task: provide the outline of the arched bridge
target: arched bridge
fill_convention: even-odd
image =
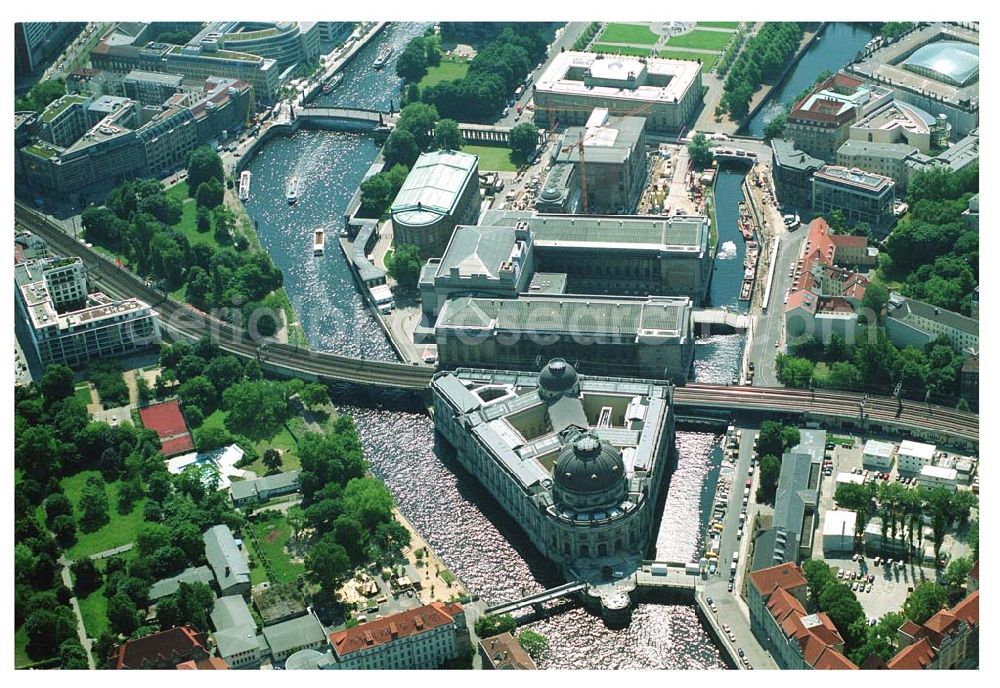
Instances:
[[[92,278],[114,296],[134,296],[153,304],[160,314],[162,327],[174,337],[196,340],[209,333],[223,350],[244,357],[258,359],[265,370],[281,375],[412,390],[425,390],[436,370],[430,366],[365,360],[301,348],[268,340],[253,340],[242,330],[164,296],[136,276],[66,234],[58,225],[26,205],[15,202],[15,224],[37,234],[48,242],[54,252],[66,256],[80,256]],[[873,425],[920,435],[928,433],[957,440],[967,445],[979,445],[979,417],[975,413],[906,400],[900,403],[894,398],[850,392],[815,391],[779,388],[713,385],[690,383],[675,389],[675,405],[685,409],[733,410],[808,416],[837,422],[854,420],[862,426]]]

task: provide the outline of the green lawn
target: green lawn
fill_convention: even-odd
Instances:
[[[625,43],[647,45],[654,45],[660,37],[647,26],[638,24],[609,23],[600,38],[602,41],[612,43]]]
[[[207,244],[215,249],[221,248],[215,239],[212,231],[202,233],[197,230],[197,205],[194,199],[188,197],[188,185],[186,179],[167,189],[166,194],[181,200],[183,205],[182,218],[178,225],[173,225],[174,229],[186,236],[190,244],[199,243]]]
[[[33,663],[35,661],[26,653],[26,646],[28,641],[24,625],[15,632],[15,668],[25,666]]]
[[[605,43],[598,43],[590,47],[590,52],[609,54],[618,54],[632,56],[647,57],[651,54],[651,49],[626,46],[612,45]]]
[[[104,584],[101,587],[90,593],[87,597],[82,599],[78,598],[78,602],[88,637],[97,638],[105,631],[109,629],[107,614],[107,607],[108,601],[104,594]]]
[[[116,508],[118,483],[108,484],[109,510],[110,522],[92,533],[77,532],[77,541],[66,553],[67,558],[73,560],[132,542],[143,522],[144,499],[137,502],[130,513],[126,515],[119,515]],[[79,517],[79,503],[87,478],[93,475],[98,475],[100,471],[83,471],[75,475],[62,479],[60,482],[67,497],[74,506],[75,514]],[[44,512],[38,516],[44,520]]]
[[[666,44],[672,47],[701,49],[721,51],[732,38],[732,34],[727,32],[707,31],[696,29],[690,32],[671,37]]]
[[[74,397],[81,403],[88,405],[91,403],[92,399],[89,385],[80,385],[75,388],[74,393]]]
[[[710,21],[705,22],[697,22],[696,26],[710,28],[733,29],[737,29],[740,22]]]
[[[421,91],[428,86],[432,86],[444,81],[458,80],[464,78],[469,68],[470,62],[464,59],[458,60],[445,57],[438,66],[428,68],[427,74],[422,78],[418,85]]]
[[[709,72],[715,64],[719,58],[719,53],[699,53],[687,51],[666,49],[659,51],[658,56],[662,58],[685,60],[702,61],[702,66],[701,71],[705,73]]]
[[[463,145],[462,151],[479,156],[479,169],[485,171],[516,171],[517,167],[509,160],[510,149],[506,147],[494,146],[468,145]]]
[[[294,583],[298,575],[304,574],[304,565],[293,563],[289,560],[289,555],[285,553],[284,548],[290,537],[290,529],[284,515],[279,512],[270,512],[274,515],[265,522],[254,523],[253,528],[263,550],[262,554],[268,559],[277,580],[271,583]],[[258,567],[262,576],[266,576],[262,565]]]

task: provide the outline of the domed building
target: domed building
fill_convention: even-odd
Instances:
[[[601,440],[595,433],[588,431],[580,435],[569,445],[562,450],[554,466],[553,473],[554,481],[553,496],[556,506],[580,510],[610,508],[622,502],[626,494],[625,466],[620,451],[612,445]]]
[[[632,571],[647,556],[656,519],[655,508],[670,474],[674,433],[673,388],[669,382],[606,377],[594,378],[578,373],[568,361],[555,357],[535,376],[521,372],[459,369],[437,374],[432,381],[435,428],[455,449],[460,464],[474,475],[524,530],[538,550],[573,578],[586,577],[596,571]]]

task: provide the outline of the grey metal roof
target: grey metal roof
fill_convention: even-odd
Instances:
[[[581,400],[575,397],[562,396],[553,403],[549,404],[547,409],[551,424],[554,432],[561,432],[571,426],[587,428],[589,424]]]
[[[226,657],[254,650],[262,650],[264,646],[261,637],[257,632],[256,625],[250,624],[230,627],[213,634],[218,649],[221,656]]]
[[[377,226],[377,221],[361,220],[361,226],[353,243],[352,262],[358,270],[360,278],[365,283],[381,281],[386,273],[371,262],[366,255],[365,249],[372,234]]]
[[[776,165],[781,167],[806,171],[810,170],[815,171],[822,167],[825,162],[797,149],[793,141],[781,139],[772,139],[771,145]]]
[[[869,142],[849,139],[837,150],[838,156],[854,156],[865,155],[892,159],[903,160],[915,153],[919,152],[918,148],[910,144],[902,143],[887,143]]]
[[[316,617],[311,613],[304,616],[264,627],[263,632],[264,637],[273,654],[284,653],[294,649],[321,642],[326,638],[326,634],[322,626]]]
[[[691,310],[690,299],[674,297],[649,297],[645,298],[623,297],[582,296],[558,294],[525,294],[516,299],[494,299],[463,297],[445,302],[434,328],[488,329],[492,330],[595,334],[617,336],[644,334],[677,337],[686,336]]]
[[[216,525],[206,531],[203,536],[206,550],[206,557],[222,591],[237,584],[250,583],[250,573],[248,565],[237,545],[230,529],[225,525]]]
[[[457,226],[454,231],[437,270],[437,276],[445,276],[450,274],[452,268],[457,268],[460,276],[464,277],[474,275],[498,278],[501,264],[509,259],[516,242],[515,231],[508,227]]]
[[[895,299],[891,299],[888,306],[887,317],[897,319],[905,322],[908,316],[912,315],[940,323],[948,327],[973,335],[978,336],[979,332],[978,321],[954,312],[917,300],[899,296]]]
[[[210,616],[215,629],[219,631],[234,627],[250,624],[256,626],[251,611],[241,594],[224,596],[216,599]]]
[[[175,594],[179,588],[180,582],[190,583],[201,582],[207,585],[211,584],[213,580],[213,575],[211,570],[206,566],[199,566],[197,567],[189,567],[176,576],[159,580],[152,585],[148,596],[150,600],[154,601]]]
[[[417,160],[391,206],[391,214],[396,221],[411,225],[427,225],[442,215],[453,214],[459,199],[468,184],[476,181],[475,177],[478,169],[478,156],[460,152],[443,150],[422,154]]]
[[[637,144],[642,136],[647,121],[642,117],[609,117],[606,123],[599,127],[569,127],[561,138],[557,157],[558,161],[579,162],[579,148],[575,147],[565,150],[561,149],[578,141],[583,137],[586,163],[622,163],[626,161],[630,152]]]

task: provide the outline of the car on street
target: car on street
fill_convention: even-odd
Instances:
[[[745,653],[743,649],[742,648],[738,648],[737,653],[738,651],[738,656],[741,658],[745,657]]]
[[[732,592],[734,588],[734,584],[732,580],[731,579],[728,583],[728,592]]]
[[[870,581],[866,586],[865,591],[866,593],[870,593],[872,591],[873,585]]]
[[[729,639],[731,642],[735,642],[736,641],[736,637],[735,636],[732,632],[728,632],[727,635]]]

